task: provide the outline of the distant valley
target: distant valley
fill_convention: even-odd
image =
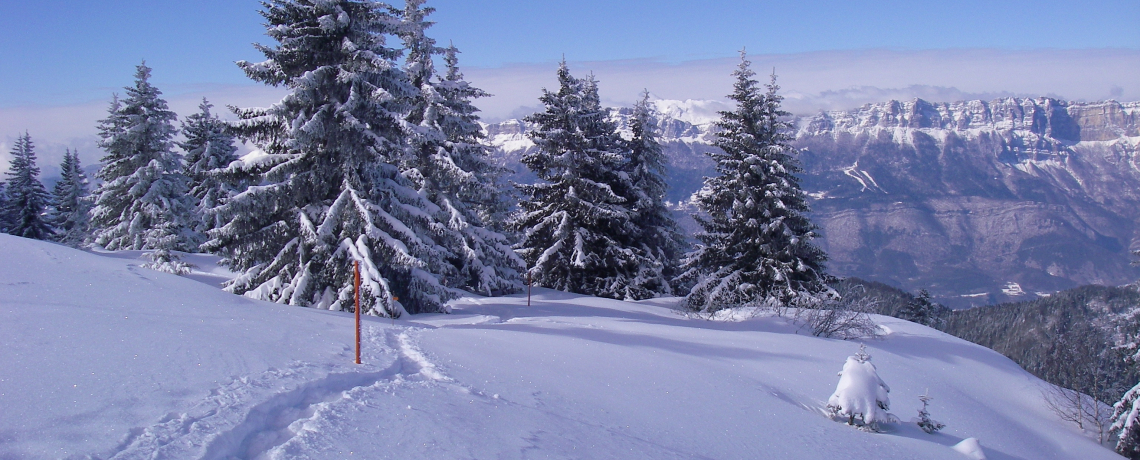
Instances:
[[[802,150],[803,187],[812,197],[815,222],[821,227],[821,244],[829,254],[831,273],[883,282],[910,291],[929,290],[937,301],[955,308],[1031,299],[1084,284],[1120,285],[1138,280],[1140,269],[1131,265],[1130,248],[1140,247],[1140,157],[1140,102],[1073,103],[1049,98],[1006,100],[933,103],[918,99],[906,102],[893,101],[797,118],[796,146]],[[718,102],[656,100],[663,145],[670,160],[670,199],[683,215],[689,213],[687,199],[715,169],[706,154],[712,148]],[[525,135],[527,124],[519,119],[485,126],[491,143],[497,147],[498,162],[518,172],[512,179],[523,183],[534,179],[518,161],[532,145]],[[618,108],[613,115],[623,125],[630,112]]]

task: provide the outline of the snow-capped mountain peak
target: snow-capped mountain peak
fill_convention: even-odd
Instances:
[[[683,101],[677,100],[659,99],[650,102],[659,116],[681,121],[697,126],[707,126],[720,120],[719,112],[731,110],[731,105],[722,101],[700,100],[687,99]]]

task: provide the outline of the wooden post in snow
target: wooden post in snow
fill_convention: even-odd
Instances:
[[[355,333],[356,347],[355,364],[361,364],[361,318],[360,295],[360,289],[361,279],[359,261],[354,261],[354,277],[355,313]]]

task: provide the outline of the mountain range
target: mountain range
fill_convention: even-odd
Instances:
[[[885,283],[912,292],[926,288],[938,302],[957,308],[1031,299],[1085,284],[1122,285],[1140,278],[1130,250],[1140,248],[1140,157],[1140,102],[1072,102],[1051,98],[1006,98],[989,101],[931,102],[919,99],[868,104],[856,109],[795,117],[795,146],[800,152],[802,186],[812,199],[813,220],[820,228],[820,245],[828,252],[830,272]],[[715,149],[717,111],[729,108],[719,101],[654,101],[671,188],[667,195],[687,231],[695,230],[689,198],[716,169],[706,153]],[[533,146],[525,134],[529,126],[523,119],[484,125],[499,163],[517,172],[512,179],[523,183],[535,180],[518,160]],[[626,131],[630,108],[613,109],[613,119]]]

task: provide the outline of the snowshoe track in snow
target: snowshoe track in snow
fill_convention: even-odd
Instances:
[[[243,377],[215,390],[193,409],[185,413],[171,413],[151,427],[134,429],[115,452],[105,458],[121,459],[200,458],[204,460],[216,460],[277,458],[273,450],[318,425],[310,422],[339,411],[336,407],[343,404],[359,404],[353,396],[359,397],[369,387],[396,385],[416,381],[429,383],[450,381],[414,345],[406,330],[383,328],[367,325],[364,330],[368,349],[381,351],[372,355],[372,360],[390,359],[389,364],[380,370],[330,373],[319,379],[305,380],[319,369],[309,365],[299,365],[282,370],[272,369],[254,379]]]
[[[399,369],[398,363],[380,372],[331,374],[323,379],[306,383],[293,390],[278,394],[251,409],[243,422],[236,427],[219,435],[210,444],[202,458],[208,460],[255,459],[292,438],[295,433],[291,427],[296,422],[312,418],[319,406],[343,399],[344,392],[359,387],[372,385],[379,381],[391,378]]]

